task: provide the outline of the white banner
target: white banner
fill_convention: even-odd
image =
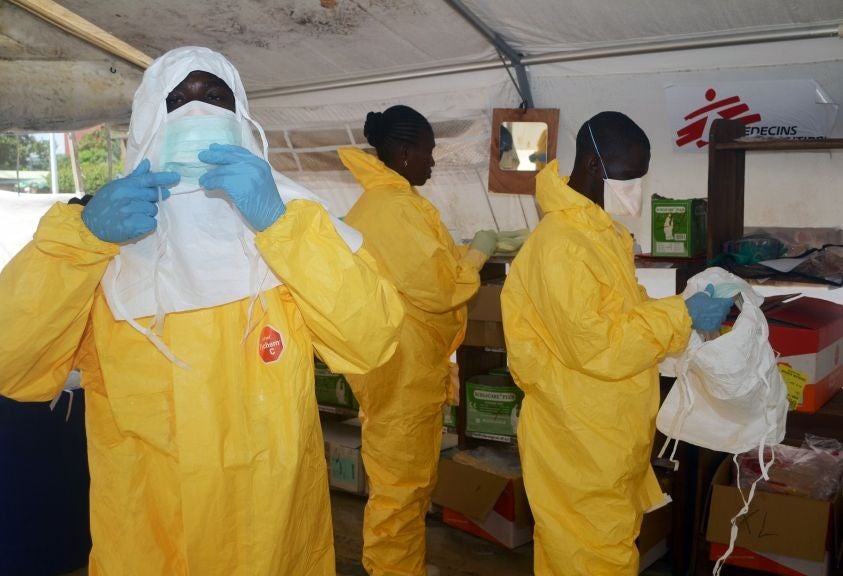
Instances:
[[[739,120],[747,126],[747,136],[798,139],[822,139],[828,137],[835,123],[838,107],[814,80],[778,80],[774,81],[731,82],[691,85],[667,85],[665,91],[674,149],[691,151],[706,150],[711,121],[720,118]]]

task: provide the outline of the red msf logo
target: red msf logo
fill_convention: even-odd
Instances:
[[[268,325],[261,330],[259,341],[259,355],[263,362],[268,364],[276,362],[281,356],[284,346],[282,337],[279,331]]]
[[[683,118],[690,123],[677,131],[676,145],[681,147],[695,141],[698,148],[702,148],[709,143],[702,138],[707,134],[707,129],[713,114],[726,119],[737,120],[747,125],[761,121],[761,114],[750,113],[749,106],[741,102],[739,96],[734,96],[716,101],[717,95],[714,89],[709,88],[705,94],[705,99],[711,103],[692,112]]]

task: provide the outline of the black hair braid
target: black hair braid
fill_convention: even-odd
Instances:
[[[383,113],[379,112],[369,112],[366,117],[364,128],[364,135],[370,145],[377,149],[383,143]]]
[[[382,112],[368,112],[364,128],[364,134],[369,144],[375,148],[381,158],[385,157],[387,149],[401,143],[412,144],[416,143],[422,133],[432,133],[432,127],[424,116],[412,108],[402,105],[395,105]]]

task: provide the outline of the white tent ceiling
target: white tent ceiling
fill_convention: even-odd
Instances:
[[[248,91],[255,96],[277,94],[293,87],[317,88],[333,82],[495,67],[500,63],[492,45],[444,0],[144,0],[61,0],[59,4],[154,58],[177,45],[205,45],[223,52],[238,66]],[[843,0],[588,0],[464,0],[467,7],[525,57],[525,62],[539,63],[551,59],[585,57],[599,50],[648,50],[718,41],[727,43],[786,36],[827,34],[843,21]],[[0,0],[0,129],[49,130],[128,119],[131,96],[142,70],[61,30],[5,0]]]

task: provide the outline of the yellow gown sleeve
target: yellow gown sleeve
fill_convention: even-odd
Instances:
[[[477,293],[480,285],[479,270],[485,261],[485,256],[476,251],[453,247],[441,241],[423,212],[404,199],[395,198],[390,200],[391,206],[383,212],[390,215],[378,226],[366,227],[366,245],[372,251],[385,275],[391,279],[403,297],[413,305],[426,312],[437,314],[445,313],[461,307]]]
[[[395,288],[378,274],[366,254],[352,253],[335,229],[326,210],[314,202],[299,200],[290,203],[284,216],[256,237],[256,243],[265,260],[290,291],[314,339],[314,347],[322,360],[336,373],[364,374],[385,363],[395,351],[404,314],[402,304]]]
[[[49,401],[61,389],[71,369],[87,323],[95,292],[111,258],[119,252],[119,245],[101,241],[88,231],[81,219],[82,206],[56,204],[43,216],[32,241],[0,272],[0,324],[3,328],[0,343],[0,394],[21,401]]]
[[[691,328],[691,321],[681,296],[646,300],[626,311],[610,311],[603,299],[607,287],[599,282],[585,261],[575,260],[573,264],[561,271],[540,266],[533,271],[543,276],[531,295],[536,308],[542,311],[544,324],[548,326],[556,353],[568,367],[593,377],[609,381],[626,379],[654,366],[667,355],[681,351],[687,344]]]

